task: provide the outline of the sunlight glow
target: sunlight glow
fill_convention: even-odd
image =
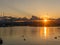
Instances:
[[[48,27],[44,27],[40,29],[40,37],[45,40],[48,38],[49,38],[49,28]]]
[[[47,19],[44,19],[44,22],[47,22]]]
[[[46,30],[47,30],[45,26],[44,28],[44,35],[46,38]]]

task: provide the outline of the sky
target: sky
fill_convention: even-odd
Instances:
[[[9,16],[23,17],[24,17],[24,16],[29,18],[30,17],[33,15],[37,16],[38,17],[43,17],[56,18],[60,18],[60,0],[0,0],[0,16],[2,16],[2,12],[4,12],[4,15]]]

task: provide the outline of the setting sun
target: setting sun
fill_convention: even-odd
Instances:
[[[44,19],[44,22],[47,22],[47,19]]]

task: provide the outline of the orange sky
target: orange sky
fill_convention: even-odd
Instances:
[[[22,17],[26,16],[27,17],[31,17],[33,15],[40,17],[45,17],[43,16],[47,17],[45,16],[49,17],[54,18],[60,18],[60,0],[0,0],[0,12],[2,12],[4,11],[5,15],[10,16]],[[1,13],[0,14],[1,16]]]

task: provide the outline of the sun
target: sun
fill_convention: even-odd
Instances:
[[[44,18],[44,22],[47,22],[49,20],[45,19]]]
[[[45,22],[47,22],[49,18],[46,16],[43,18],[44,23]]]

